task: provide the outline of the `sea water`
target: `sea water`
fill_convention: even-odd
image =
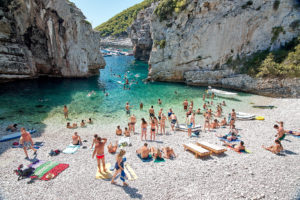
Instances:
[[[17,123],[21,126],[26,126],[35,127],[46,123],[61,124],[65,125],[66,121],[63,116],[63,105],[67,105],[69,112],[69,122],[75,122],[79,123],[82,119],[92,118],[96,123],[111,124],[117,124],[121,121],[127,121],[128,117],[125,111],[125,105],[127,101],[132,107],[130,112],[137,116],[138,120],[143,116],[147,121],[149,118],[148,110],[152,104],[157,115],[161,107],[166,116],[169,108],[172,108],[181,123],[185,121],[185,116],[182,104],[185,99],[189,101],[194,100],[194,110],[200,108],[203,113],[202,107],[204,102],[201,95],[206,94],[207,87],[202,87],[188,86],[182,83],[151,82],[147,83],[143,81],[147,76],[148,65],[145,62],[137,61],[131,56],[113,56],[105,58],[107,64],[104,69],[100,70],[100,76],[87,78],[73,79],[42,78],[34,80],[26,80],[9,83],[1,84],[0,89],[0,123],[4,125],[12,123]],[[237,96],[231,99],[218,97],[213,101],[213,106],[209,107],[215,111],[216,104],[226,100],[227,106],[223,108],[225,113],[229,112],[233,107],[238,111],[248,112],[251,108],[251,102],[256,102],[264,97],[239,92]],[[125,76],[129,79],[130,85],[124,89]],[[195,119],[202,123],[202,116],[198,115]],[[144,109],[140,110],[139,105],[142,101],[144,105]],[[160,97],[163,105],[158,105],[157,101]],[[90,96],[87,95],[94,90],[94,93]]]

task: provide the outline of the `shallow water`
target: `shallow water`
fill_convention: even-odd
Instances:
[[[82,119],[86,119],[90,117],[98,123],[109,124],[115,124],[121,121],[126,121],[127,117],[124,110],[126,101],[133,105],[132,112],[139,118],[144,117],[148,119],[147,109],[153,104],[157,114],[160,106],[156,103],[159,97],[162,101],[162,106],[166,115],[168,108],[173,108],[180,121],[184,121],[184,112],[182,108],[183,99],[194,100],[194,109],[202,108],[203,103],[202,96],[207,88],[188,86],[178,83],[170,83],[156,82],[145,84],[142,80],[147,77],[147,63],[135,61],[133,57],[123,56],[115,56],[105,58],[107,64],[105,69],[100,71],[101,75],[85,79],[53,79],[45,78],[34,80],[28,80],[2,84],[0,87],[0,121],[3,123],[11,123],[15,122],[24,125],[36,126],[40,123],[46,123],[65,124],[66,120],[64,119],[62,109],[63,105],[67,105],[69,109],[69,122],[78,122]],[[266,100],[267,98],[245,93],[239,93],[235,99],[216,98],[212,107],[215,111],[215,105],[225,100],[228,106],[224,108],[225,112],[232,108],[242,111],[247,111],[251,110],[251,106],[250,102],[260,102]],[[122,85],[118,81],[124,83],[124,76],[126,72],[130,81],[135,83],[128,89],[124,90]],[[140,112],[139,105],[142,101],[144,105],[144,110]],[[91,91],[96,91],[90,98],[86,95]],[[105,96],[106,91],[109,95]],[[121,78],[117,77],[119,74]]]

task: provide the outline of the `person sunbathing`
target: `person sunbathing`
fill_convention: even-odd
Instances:
[[[275,154],[276,154],[280,153],[283,149],[282,145],[281,144],[280,140],[275,140],[275,145],[269,146],[270,147],[265,147],[263,144],[262,147],[263,148]]]
[[[81,139],[77,132],[76,131],[72,137],[72,144],[75,145],[81,145],[82,143]]]
[[[82,120],[80,124],[81,127],[85,127],[86,126],[84,120]]]
[[[290,134],[297,136],[300,136],[300,132],[293,131],[289,130],[288,130],[286,131],[285,132],[285,133]]]
[[[162,159],[162,154],[159,148],[151,147],[150,152],[152,155],[154,159]]]
[[[118,127],[117,125],[116,134],[116,135],[121,136],[122,134],[122,130],[119,125]]]
[[[220,126],[227,126],[227,121],[225,117],[224,117],[220,124]]]
[[[130,132],[127,127],[125,127],[124,134],[126,137],[130,137]]]
[[[241,140],[239,144],[231,144],[225,141],[223,141],[226,145],[232,148],[233,148],[234,151],[238,152],[245,151],[245,148],[243,140],[242,142]]]
[[[220,126],[217,119],[214,119],[214,122],[210,124],[210,127],[213,129],[219,128]]]
[[[283,127],[280,126],[280,128],[276,123],[273,127],[277,130],[277,133],[275,137],[276,137],[276,140],[278,140],[282,141],[285,137],[286,136],[285,133],[286,132],[283,128]]]
[[[141,158],[148,158],[149,156],[150,150],[147,146],[149,145],[146,143],[144,143],[144,146],[137,150],[136,151],[137,154],[140,155]]]
[[[66,128],[73,129],[73,128],[77,128],[77,124],[75,123],[74,122],[72,127],[70,124],[70,122],[67,122]]]
[[[17,131],[18,127],[17,129],[17,124],[11,124],[13,125],[9,125],[6,129],[6,131],[10,131],[13,132]]]
[[[91,118],[90,117],[87,121],[87,123],[92,124],[93,122]]]
[[[177,156],[176,157],[175,153],[173,149],[169,147],[164,147],[166,148],[162,148],[162,149],[164,153],[164,158],[168,159],[172,158],[176,158]]]
[[[113,146],[111,142],[110,143],[107,147],[108,148],[108,152],[113,154],[114,153],[115,153],[118,147],[118,143],[116,142],[114,146]]]

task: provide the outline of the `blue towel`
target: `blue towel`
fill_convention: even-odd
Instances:
[[[153,159],[151,155],[149,154],[148,158],[142,158],[140,154],[137,154],[138,157],[144,162],[151,162]]]
[[[218,138],[221,140],[223,140],[230,143],[233,142],[239,142],[241,140],[237,139],[233,140],[229,141],[229,140],[222,138]]]

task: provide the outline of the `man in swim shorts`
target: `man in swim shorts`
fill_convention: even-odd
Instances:
[[[68,117],[68,109],[66,105],[64,105],[64,109],[63,110],[65,119],[69,118]]]
[[[92,158],[94,158],[95,154],[96,154],[98,169],[99,173],[101,173],[100,160],[102,160],[103,171],[106,172],[105,165],[104,151],[104,147],[107,141],[107,139],[105,138],[98,137],[97,140],[97,144],[96,142],[95,148],[92,155]]]
[[[125,111],[126,109],[126,114],[129,115],[130,115],[130,107],[131,107],[128,102],[126,102]]]
[[[82,143],[81,138],[76,131],[72,137],[72,144],[75,145],[81,145]]]
[[[149,145],[146,143],[144,143],[144,146],[137,150],[136,153],[140,155],[142,159],[143,158],[148,158],[149,156],[150,150],[147,146]]]
[[[154,117],[155,116],[155,112],[154,111],[153,104],[149,110],[149,114],[150,118]]]
[[[174,127],[177,122],[177,118],[175,114],[176,113],[172,113],[170,117],[171,119],[171,125],[172,131],[174,131]]]
[[[130,127],[129,125],[129,130],[131,133],[131,130],[134,134],[135,132],[135,130],[136,118],[134,114],[132,114],[132,115],[129,119],[130,122],[129,123]]]
[[[30,133],[25,130],[26,129],[22,127],[21,130],[21,137],[19,142],[20,144],[23,148],[24,152],[26,156],[25,159],[29,159],[27,151],[27,148],[29,148],[33,150],[34,151],[34,155],[38,154],[37,153],[37,150],[33,148],[33,141],[31,136]]]

